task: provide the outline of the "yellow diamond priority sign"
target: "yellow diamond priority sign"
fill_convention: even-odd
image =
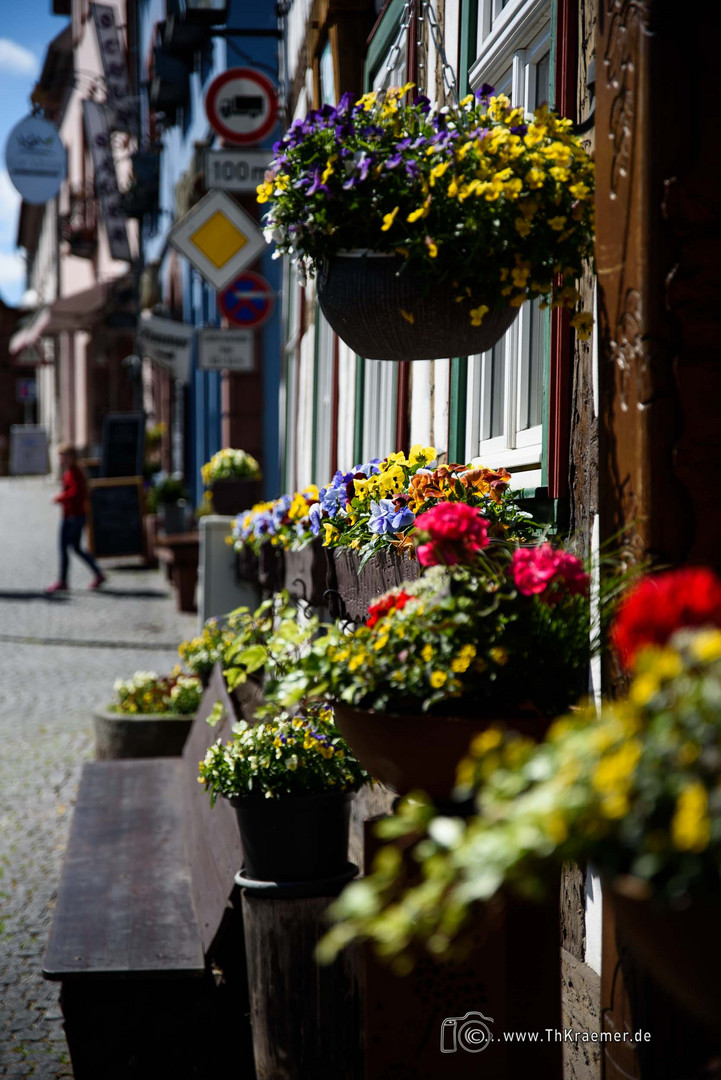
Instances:
[[[263,236],[255,221],[224,191],[212,190],[199,203],[174,226],[169,235],[169,243],[186,257],[214,288],[221,290],[253,263],[265,247]]]

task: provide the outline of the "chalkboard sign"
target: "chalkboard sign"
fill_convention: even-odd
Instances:
[[[117,478],[135,477],[142,474],[143,468],[145,434],[144,427],[144,418],[141,413],[107,414],[103,422],[101,466],[100,477]]]
[[[88,480],[88,536],[90,549],[96,557],[112,557],[138,555],[145,557],[145,542],[142,512],[144,499],[142,478],[137,477]]]

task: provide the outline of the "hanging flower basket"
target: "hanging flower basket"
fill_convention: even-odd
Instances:
[[[329,324],[349,347],[364,358],[389,361],[426,360],[475,354],[490,350],[510,327],[518,313],[518,308],[505,305],[486,314],[480,326],[474,326],[470,312],[475,306],[470,299],[457,300],[454,290],[442,287],[426,291],[417,271],[407,265],[401,256],[359,250],[340,252],[328,259],[316,282],[320,308]]]

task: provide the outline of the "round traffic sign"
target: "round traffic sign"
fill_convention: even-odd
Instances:
[[[55,125],[43,117],[30,115],[19,122],[11,131],[6,144],[6,164],[11,181],[27,203],[37,205],[45,203],[57,195],[67,172],[67,156]]]
[[[210,85],[206,99],[206,111],[209,121],[216,132],[229,142],[240,145],[249,145],[257,143],[273,130],[277,120],[278,104],[276,89],[270,79],[260,72],[249,68],[234,68],[222,73]]]
[[[245,272],[218,295],[218,302],[221,312],[232,324],[246,328],[259,328],[269,317],[273,308],[273,292],[269,283],[261,276],[253,272]]]

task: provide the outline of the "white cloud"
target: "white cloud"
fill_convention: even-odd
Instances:
[[[21,254],[0,253],[0,294],[7,303],[17,303],[25,288],[25,260]]]
[[[10,180],[7,170],[3,169],[0,172],[0,248],[10,246],[14,247],[16,236],[18,220],[18,213],[21,200],[21,196]]]
[[[31,51],[7,38],[0,38],[0,69],[8,74],[33,77],[37,74],[39,65],[36,57]]]

